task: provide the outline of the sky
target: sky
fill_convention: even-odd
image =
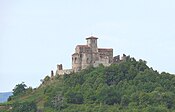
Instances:
[[[30,86],[34,88],[39,86],[40,82],[46,75],[50,75],[50,71],[52,70],[56,71],[56,65],[62,63],[64,68],[71,68],[71,56],[74,52],[75,46],[79,44],[86,44],[85,38],[92,36],[98,37],[98,46],[104,48],[114,48],[114,55],[123,54],[129,55],[136,58],[137,60],[141,59],[146,60],[148,65],[161,73],[163,71],[175,74],[175,18],[175,0],[0,0],[0,92],[4,92],[11,91],[19,83],[24,82],[28,87]]]

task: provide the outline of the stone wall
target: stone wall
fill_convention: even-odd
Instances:
[[[104,64],[104,62],[107,63],[112,63],[113,61],[113,49],[100,49],[102,48],[98,49],[99,57],[99,61],[103,62]]]
[[[58,70],[56,71],[57,73],[56,74],[60,75],[69,74],[73,72],[73,70],[71,69],[66,69],[62,70]]]
[[[83,53],[81,59],[82,59],[81,62],[81,69],[84,69],[91,65],[92,61],[92,57],[90,53]]]

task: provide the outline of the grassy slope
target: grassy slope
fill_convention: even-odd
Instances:
[[[42,109],[44,108],[44,104],[48,99],[48,97],[53,93],[47,94],[46,91],[51,87],[52,90],[57,90],[62,87],[61,84],[62,86],[62,81],[60,80],[51,80],[53,81],[49,81],[44,84],[40,85],[40,87],[36,89],[35,89],[31,92],[28,93],[28,92],[24,94],[19,96],[13,97],[13,100],[10,101],[2,104],[0,105],[10,105],[17,102],[19,103],[28,102],[32,102],[32,101],[36,102],[38,109]]]

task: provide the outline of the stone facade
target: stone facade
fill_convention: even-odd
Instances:
[[[88,67],[88,66],[92,66],[96,67],[100,64],[104,64],[102,65],[106,66],[110,65],[113,61],[113,49],[111,48],[98,48],[97,44],[97,40],[98,38],[92,36],[88,38],[86,38],[87,42],[87,44],[85,45],[77,45],[75,49],[75,53],[72,56],[72,68],[74,72],[77,72]]]
[[[72,72],[77,72],[88,67],[89,66],[91,66],[96,67],[100,65],[98,64],[103,64],[104,66],[108,66],[112,64],[113,63],[118,63],[127,59],[125,58],[129,57],[124,54],[123,55],[123,56],[120,60],[120,55],[113,57],[113,49],[111,48],[98,48],[97,43],[98,38],[92,36],[87,38],[86,37],[87,43],[86,45],[77,45],[75,49],[75,53],[72,54],[72,69],[63,69],[62,64],[58,65],[57,64],[57,69],[56,74],[62,75],[66,74],[70,74]]]

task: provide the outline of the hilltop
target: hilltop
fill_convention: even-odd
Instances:
[[[6,105],[13,108],[12,110],[8,109],[7,111],[20,112],[23,110],[28,110],[28,112],[33,112],[37,109],[41,111],[48,112],[58,112],[56,111],[65,112],[127,112],[136,111],[155,112],[155,111],[162,112],[170,112],[175,110],[175,76],[171,74],[164,72],[160,73],[152,68],[151,68],[146,65],[146,61],[141,60],[137,61],[133,58],[128,58],[127,60],[116,64],[112,64],[108,67],[103,66],[102,64],[95,68],[93,67],[89,67],[86,69],[76,73],[71,73],[70,75],[66,75],[61,76],[57,75],[53,78],[46,76],[42,84],[38,88],[34,89],[30,88],[26,88],[22,93],[12,96],[7,103],[1,105],[1,106]]]

